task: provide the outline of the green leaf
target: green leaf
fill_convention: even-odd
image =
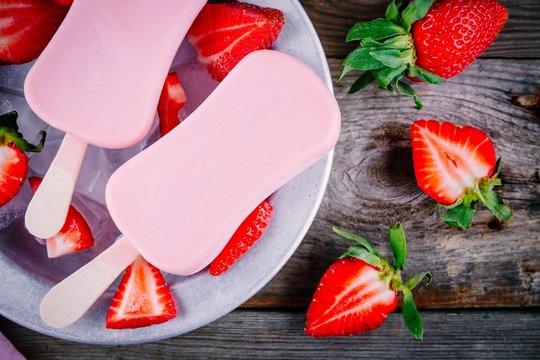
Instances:
[[[372,71],[366,71],[353,83],[348,93],[351,94],[355,93],[363,89],[367,86],[373,81],[375,80],[375,77]]]
[[[499,220],[503,221],[507,221],[513,216],[512,211],[510,207],[505,204],[502,199],[493,189],[490,189],[482,194],[484,199],[483,203]]]
[[[423,105],[420,99],[410,85],[400,80],[399,80],[395,82],[395,83],[398,90],[400,92],[408,96],[409,96],[413,97],[417,109],[419,109],[419,110],[423,108]]]
[[[379,84],[380,88],[387,89],[388,85],[398,77],[400,77],[406,69],[406,65],[402,65],[397,68],[385,68],[373,71],[376,78]]]
[[[412,51],[410,50],[401,51],[396,49],[386,49],[382,50],[378,50],[372,51],[370,53],[371,56],[385,65],[392,68],[396,68],[404,64],[412,62]]]
[[[385,17],[387,19],[399,25],[400,23],[400,18],[399,9],[394,0],[392,0],[386,10]]]
[[[403,23],[407,32],[410,30],[412,24],[417,21],[423,18],[427,13],[431,7],[435,0],[416,0],[411,2],[403,12],[402,17]]]
[[[396,269],[401,270],[405,268],[406,262],[406,240],[404,230],[403,232],[402,224],[398,223],[390,227],[389,232],[389,238],[395,261],[394,266]]]
[[[370,52],[371,52],[376,48],[358,48],[352,52],[345,58],[344,63],[345,66],[348,66],[353,69],[362,70],[371,70],[376,69],[383,68],[385,65],[371,56]]]
[[[432,279],[432,276],[430,272],[423,272],[418,274],[417,274],[411,278],[406,282],[404,286],[408,289],[412,291],[423,279],[427,277],[427,280],[426,285],[430,283]]]
[[[348,72],[355,70],[353,68],[349,66],[344,64],[343,68],[337,80],[338,83]]]
[[[414,77],[431,84],[439,84],[444,83],[445,79],[422,68],[415,65],[410,65],[408,69],[408,75],[412,77]]]
[[[403,318],[406,325],[413,338],[417,340],[422,340],[423,336],[423,324],[420,315],[416,306],[411,292],[408,288],[403,288],[403,303],[402,308]]]
[[[497,177],[500,172],[502,164],[501,158],[500,158],[498,159],[497,159],[495,167],[493,172],[491,176],[491,178],[493,178]]]
[[[340,257],[341,259],[349,257],[354,257],[364,261],[369,264],[378,268],[383,268],[383,260],[379,257],[373,253],[372,253],[364,247],[358,246],[353,246],[348,249],[347,252]]]
[[[346,38],[347,42],[364,39],[365,38],[372,38],[376,40],[384,39],[394,35],[405,34],[407,33],[403,27],[397,25],[391,21],[384,19],[376,19],[369,22],[361,22],[354,25],[349,31]]]
[[[471,225],[477,202],[478,201],[473,201],[468,204],[464,202],[452,207],[446,209],[446,211],[443,216],[443,221],[449,225],[454,227],[458,227],[464,230],[470,227]]]
[[[5,144],[11,143],[20,149],[27,152],[40,152],[44,145],[46,137],[46,131],[40,131],[41,139],[37,145],[30,144],[23,136],[18,130],[17,120],[18,114],[14,111],[7,113],[0,116],[0,143]]]
[[[344,238],[355,242],[359,245],[365,248],[370,252],[380,257],[382,257],[368,240],[361,236],[347,232],[343,231],[336,227],[331,228],[335,233]]]

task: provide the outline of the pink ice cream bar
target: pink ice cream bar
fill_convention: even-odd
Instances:
[[[98,0],[77,0],[73,4],[64,21],[51,41],[31,69],[26,79],[24,89],[26,99],[33,110],[41,119],[66,133],[66,137],[42,184],[30,204],[26,216],[26,225],[29,231],[36,236],[46,238],[56,234],[63,225],[87,144],[108,148],[123,148],[133,145],[142,139],[150,129],[163,83],[177,49],[193,21],[206,2],[202,0]]]
[[[127,162],[112,175],[106,189],[107,206],[113,219],[124,236],[102,254],[52,289],[43,301],[41,309],[42,318],[52,326],[65,326],[82,316],[86,310],[81,308],[86,303],[88,307],[114,279],[138,254],[162,270],[178,275],[190,275],[206,267],[218,254],[247,215],[263,200],[292,178],[324,156],[333,148],[338,138],[340,127],[340,112],[335,99],[325,85],[309,67],[288,55],[273,51],[257,51],[244,58],[200,107],[181,124],[153,145]]]

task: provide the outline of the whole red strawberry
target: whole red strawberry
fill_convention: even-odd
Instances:
[[[494,186],[502,185],[498,175],[500,167],[500,161],[496,161],[495,149],[493,143],[485,133],[478,129],[468,126],[460,127],[448,122],[441,122],[434,120],[418,120],[411,127],[411,134],[415,175],[419,187],[446,209],[443,219],[448,224],[465,229],[470,227],[475,209],[478,202],[483,204],[501,221],[509,220],[512,215],[511,209],[505,205],[499,195],[493,191]]]
[[[390,241],[395,260],[393,267],[365,238],[333,228],[335,232],[344,238],[357,242],[342,257],[331,265],[321,279],[307,313],[306,334],[316,337],[354,335],[378,328],[395,309],[398,303],[398,294],[402,293],[403,299],[402,311],[404,320],[409,330],[415,339],[422,339],[423,333],[422,321],[413,300],[411,291],[426,277],[431,281],[431,273],[423,272],[414,276],[405,283],[402,282],[401,273],[405,269],[406,247],[406,241],[404,231],[399,223],[390,228]]]
[[[18,193],[27,176],[28,168],[28,158],[25,152],[40,152],[44,144],[46,135],[44,131],[40,131],[41,137],[39,144],[33,145],[27,142],[19,131],[17,123],[18,112],[13,111],[0,116],[0,206],[4,205],[13,199]]]
[[[410,85],[403,81],[404,76],[434,84],[440,83],[464,71],[495,39],[508,18],[508,11],[495,0],[415,0],[411,2],[393,0],[386,11],[385,18],[378,19],[365,23],[358,23],[352,27],[347,36],[347,41],[360,41],[360,46],[346,57],[340,79],[351,70],[360,70],[365,71],[351,87],[350,93],[357,92],[376,79],[381,89],[400,92],[406,95],[414,97],[417,107],[421,109],[422,103]]]
[[[285,21],[283,13],[276,9],[260,7],[256,5],[239,2],[226,2],[228,3],[207,4],[200,13],[187,34],[188,39],[197,51],[199,61],[208,65],[208,69],[213,78],[221,82],[225,77],[243,57],[256,50],[268,49],[277,38]]]
[[[217,257],[212,262],[209,267],[210,274],[214,276],[218,276],[229,269],[240,257],[246,253],[249,249],[262,235],[271,220],[273,208],[267,200],[264,200],[242,223],[233,235],[225,247]]]

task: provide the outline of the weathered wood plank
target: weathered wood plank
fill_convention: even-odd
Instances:
[[[209,359],[218,358],[273,359],[325,359],[337,356],[344,359],[363,358],[381,359],[410,358],[501,359],[540,358],[540,316],[539,312],[507,311],[470,311],[455,313],[427,311],[423,315],[426,330],[424,341],[416,342],[410,338],[399,313],[392,314],[379,330],[354,337],[313,339],[303,334],[304,312],[285,313],[239,310],[205,327],[179,337],[143,345],[106,347],[83,345],[52,338],[27,330],[4,319],[0,319],[0,329],[28,359],[134,359]]]
[[[383,16],[389,0],[300,0],[314,24],[323,44],[327,57],[343,58],[355,45],[345,43],[344,39],[349,28],[358,21],[368,21]],[[509,19],[496,42],[484,53],[483,57],[498,58],[540,58],[540,53],[539,39],[540,37],[540,23],[537,18],[540,11],[540,2],[536,0],[501,0],[499,1],[509,9]]]
[[[531,120],[531,114],[512,104],[505,93],[511,90],[521,93],[532,93],[540,81],[540,61],[532,60],[511,61],[481,59],[464,74],[439,87],[417,84],[418,92],[422,94],[426,107],[421,111],[415,110],[411,99],[376,91],[375,85],[353,96],[345,95],[354,77],[348,77],[336,87],[336,95],[343,113],[343,124],[327,193],[317,217],[306,238],[293,257],[276,278],[244,306],[251,307],[303,307],[307,305],[319,278],[327,267],[349,246],[348,242],[332,234],[331,227],[338,226],[359,233],[372,240],[385,253],[391,253],[386,239],[388,225],[401,220],[407,233],[409,246],[408,275],[427,269],[433,272],[434,279],[431,285],[418,292],[417,303],[424,308],[499,307],[540,306],[540,123]],[[420,118],[432,118],[473,125],[485,130],[492,138],[503,163],[502,176],[504,183],[502,194],[514,211],[514,218],[506,224],[499,224],[487,210],[478,211],[473,227],[467,231],[452,229],[440,222],[435,215],[435,205],[417,186],[414,177],[408,128],[411,122]],[[333,59],[331,67],[335,78],[341,65]]]

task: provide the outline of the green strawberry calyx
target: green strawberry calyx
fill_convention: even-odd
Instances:
[[[364,238],[358,235],[346,232],[335,227],[332,229],[335,233],[346,239],[354,241],[356,244],[350,247],[347,251],[341,258],[354,257],[359,259],[379,269],[381,273],[381,279],[385,281],[390,289],[402,295],[403,304],[402,307],[403,318],[406,325],[414,339],[418,340],[422,340],[423,336],[423,324],[412,295],[412,290],[426,278],[426,286],[431,281],[432,277],[431,272],[422,272],[415,275],[403,284],[402,276],[406,263],[406,240],[404,232],[400,222],[390,227],[389,234],[390,243],[394,257],[394,264],[392,265]]]
[[[510,207],[506,205],[502,199],[494,190],[495,187],[503,185],[498,177],[501,166],[501,159],[499,158],[496,163],[495,168],[491,176],[480,179],[477,183],[474,189],[469,188],[465,190],[462,196],[455,204],[448,206],[439,205],[438,211],[440,215],[443,208],[445,212],[441,214],[444,222],[451,226],[458,227],[464,230],[471,226],[474,213],[479,202],[489,209],[494,214],[496,218],[503,222],[509,220],[513,215]]]
[[[346,38],[346,42],[360,41],[360,45],[346,57],[343,63],[343,69],[338,79],[338,82],[348,73],[354,70],[364,71],[360,77],[354,82],[349,91],[350,94],[360,91],[376,79],[380,89],[404,94],[413,98],[418,109],[423,107],[421,100],[410,85],[402,79],[405,75],[414,78],[433,84],[441,84],[445,79],[416,65],[416,51],[411,31],[412,24],[425,16],[433,4],[435,0],[416,0],[410,3],[405,8],[402,0],[392,0],[386,11],[385,17],[366,22],[360,22],[354,25],[349,31]]]
[[[18,115],[16,111],[12,111],[7,113],[0,116],[0,145],[9,145],[11,144],[22,150],[26,152],[41,152],[45,143],[46,135],[46,131],[40,131],[41,138],[38,144],[34,145],[25,140],[23,136],[19,131],[18,127],[17,122]]]

